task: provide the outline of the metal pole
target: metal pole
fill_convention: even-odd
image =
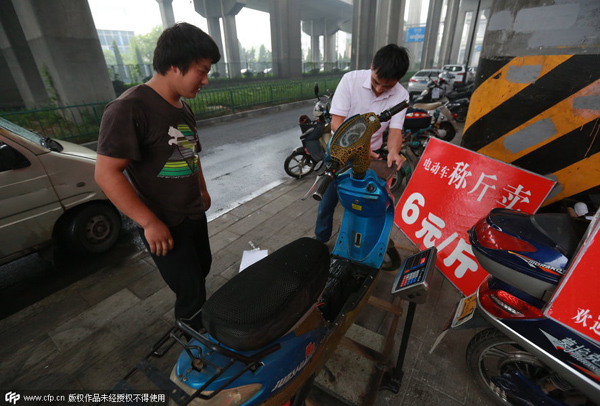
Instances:
[[[401,385],[404,373],[403,370],[403,365],[405,358],[411,329],[417,304],[411,301],[409,304],[407,315],[404,326],[401,343],[395,367],[392,369],[391,373],[386,373],[383,379],[380,389],[384,389],[389,390],[397,394]]]
[[[467,50],[466,69],[464,81],[466,83],[468,69],[469,69],[471,53],[473,48],[475,39],[476,31],[479,19],[479,15],[481,3],[481,0],[478,0],[476,11],[474,17],[473,25],[473,29],[471,34],[471,38],[468,50]]]

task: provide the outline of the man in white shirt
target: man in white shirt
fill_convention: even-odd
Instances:
[[[408,92],[398,83],[407,72],[409,65],[409,56],[407,50],[394,44],[389,44],[378,50],[373,59],[370,69],[353,71],[344,75],[335,92],[331,108],[332,119],[331,126],[335,132],[345,119],[354,115],[369,112],[379,113],[409,98]],[[390,168],[393,164],[399,167],[402,163],[400,152],[402,144],[402,128],[405,115],[404,111],[393,116],[389,122],[383,123],[381,128],[371,137],[371,155],[374,160],[380,157],[375,151],[382,147],[382,134],[389,127],[389,131],[387,143],[388,151],[387,163]],[[315,237],[318,241],[327,242],[331,237],[333,226],[333,215],[338,201],[336,184],[331,182],[319,206],[315,230]]]

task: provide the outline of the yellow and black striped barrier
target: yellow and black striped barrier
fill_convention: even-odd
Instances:
[[[558,186],[545,204],[551,204],[567,197],[600,192],[600,55],[579,54],[575,55],[541,55],[480,59],[478,86],[473,94],[466,123],[462,145],[485,155],[558,180]]]

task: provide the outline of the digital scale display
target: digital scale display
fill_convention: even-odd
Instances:
[[[432,247],[407,258],[403,263],[396,276],[392,289],[392,293],[401,297],[402,299],[421,304],[425,303],[430,281],[433,275],[437,254],[437,249]]]

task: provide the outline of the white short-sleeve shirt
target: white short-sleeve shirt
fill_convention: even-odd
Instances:
[[[409,94],[399,83],[391,89],[383,93],[377,97],[371,87],[371,70],[357,70],[345,74],[337,87],[332,101],[331,114],[348,118],[356,114],[360,114],[371,112],[378,114],[387,109],[405,100],[409,100]],[[405,110],[393,116],[389,122],[383,123],[381,128],[372,136],[371,143],[371,149],[376,150],[380,148],[382,144],[382,135],[384,130],[388,127],[398,129],[402,129],[405,116]]]

